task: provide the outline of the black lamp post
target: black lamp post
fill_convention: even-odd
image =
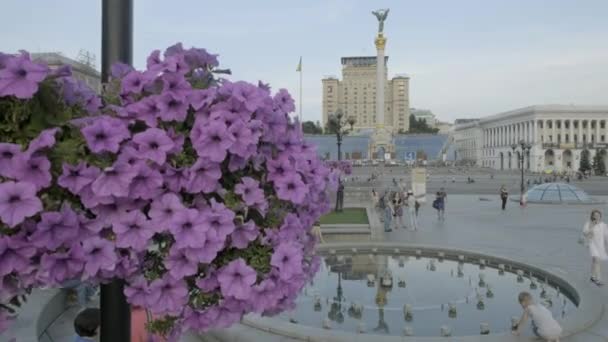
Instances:
[[[132,65],[133,9],[133,0],[102,0],[102,83],[108,83],[111,65],[117,61]],[[101,342],[129,342],[131,338],[130,323],[130,308],[124,293],[124,281],[115,278],[110,283],[101,285],[100,297],[101,315],[101,327],[100,332]]]
[[[341,159],[341,147],[343,136],[348,134],[353,128],[353,126],[356,122],[355,118],[351,116],[345,119],[344,115],[342,110],[338,109],[335,114],[333,114],[329,117],[328,124],[329,131],[336,134],[337,139],[338,157],[338,161],[342,160]],[[339,182],[335,210],[337,212],[342,210],[343,206],[343,197],[344,187],[341,180],[339,178]],[[351,128],[346,128],[347,124]]]
[[[518,156],[518,162],[520,166],[521,172],[520,197],[520,204],[523,199],[525,189],[524,184],[524,160],[527,153],[529,159],[530,158],[529,154],[532,147],[532,144],[526,143],[523,139],[517,144],[512,144],[511,147],[514,155],[516,151],[520,147],[521,152]]]
[[[332,133],[336,134],[337,140],[338,156],[338,160],[341,160],[341,146],[343,137],[351,132],[353,128],[353,126],[356,122],[355,118],[351,116],[346,119],[341,109],[338,109],[335,114],[333,114],[330,116],[328,121],[329,129]],[[345,127],[348,125],[350,128]]]

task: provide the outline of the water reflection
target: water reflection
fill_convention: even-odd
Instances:
[[[299,324],[317,327],[329,326],[333,329],[345,330],[353,333],[365,331],[365,326],[370,327],[370,332],[387,335],[439,336],[448,332],[453,336],[503,332],[511,329],[511,317],[521,315],[521,308],[517,301],[517,294],[521,291],[529,291],[537,301],[548,307],[556,318],[562,318],[576,308],[570,298],[542,277],[518,270],[514,270],[508,265],[499,265],[496,269],[486,260],[477,260],[473,263],[465,263],[463,258],[456,260],[428,258],[418,253],[414,255],[356,254],[340,254],[329,255],[325,257],[319,272],[299,297],[296,308],[289,314],[281,315],[286,319],[291,319]]]

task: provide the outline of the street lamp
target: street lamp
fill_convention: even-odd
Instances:
[[[341,147],[343,136],[348,134],[353,130],[353,126],[356,122],[355,118],[351,116],[344,120],[344,115],[341,109],[338,109],[335,114],[330,116],[328,122],[328,127],[330,131],[336,135],[337,139],[338,157],[338,161],[342,160],[341,159]],[[341,180],[338,179],[339,182],[337,194],[335,210],[337,212],[342,210],[343,206],[344,191],[344,187]],[[345,127],[350,125],[350,129]]]
[[[341,160],[341,148],[342,140],[344,136],[349,134],[353,130],[353,126],[356,122],[356,119],[354,117],[350,116],[345,119],[345,117],[341,109],[338,109],[334,114],[330,115],[328,120],[328,124],[330,132],[336,134],[337,140],[338,156],[338,160]],[[345,127],[348,125],[350,128]]]
[[[520,197],[520,204],[522,204],[524,192],[524,163],[525,155],[528,154],[528,159],[530,160],[529,154],[532,147],[531,143],[526,143],[523,139],[519,141],[519,144],[514,143],[511,146],[514,155],[519,146],[521,152],[518,156],[518,162],[520,166],[521,172]]]

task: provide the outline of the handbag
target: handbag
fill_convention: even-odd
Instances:
[[[432,207],[435,209],[439,209],[438,199],[435,199],[432,204]]]

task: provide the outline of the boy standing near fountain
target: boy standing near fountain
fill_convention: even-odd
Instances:
[[[533,299],[530,293],[526,292],[521,292],[518,297],[519,302],[524,310],[521,318],[514,328],[513,333],[515,335],[519,335],[524,324],[525,324],[530,317],[534,334],[548,342],[559,342],[559,338],[563,329],[553,317],[551,313],[548,309],[541,305],[534,303]]]

